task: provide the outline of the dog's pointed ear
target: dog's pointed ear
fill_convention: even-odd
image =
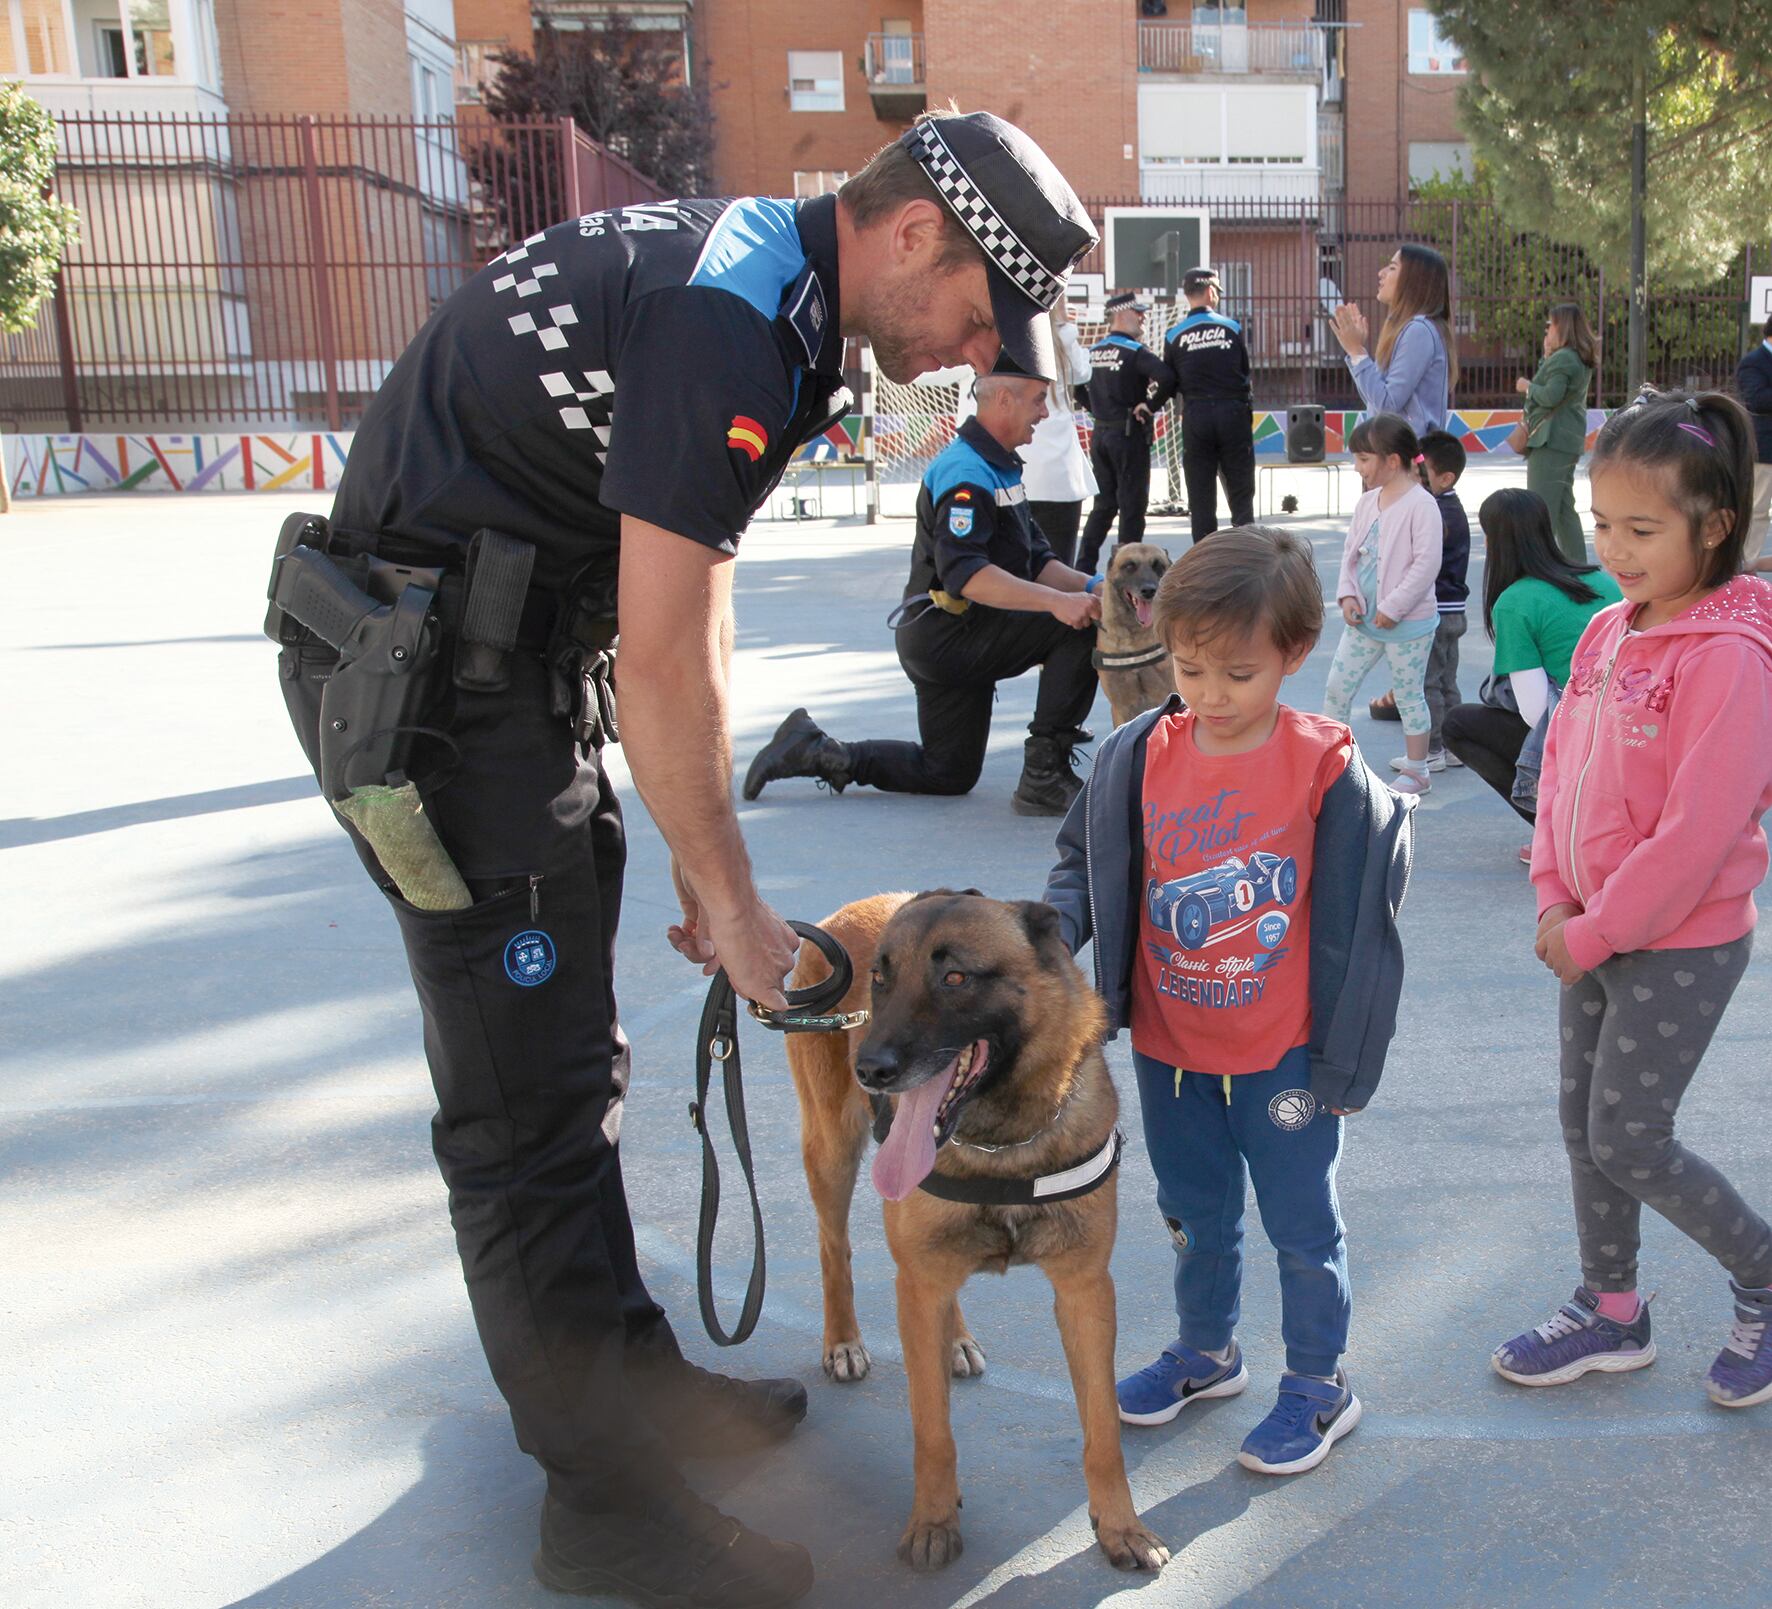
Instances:
[[[1064,947],[1059,913],[1053,906],[1041,901],[1021,901],[1015,907],[1031,944],[1037,952],[1043,952],[1050,946]]]

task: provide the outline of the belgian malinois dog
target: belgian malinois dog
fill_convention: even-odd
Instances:
[[[1116,1229],[1115,1177],[1072,1199],[1004,1206],[945,1201],[918,1188],[927,1177],[1032,1179],[1097,1158],[1114,1134],[1119,1104],[1100,1049],[1104,1009],[1063,943],[1055,911],[1040,903],[1009,904],[944,890],[915,896],[889,893],[849,904],[822,924],[852,956],[857,977],[839,1010],[872,1009],[866,1029],[788,1036],[787,1052],[801,1107],[804,1163],[818,1217],[824,1301],[824,1369],[834,1380],[859,1380],[871,1367],[855,1314],[848,1218],[856,1176],[871,1126],[870,1095],[890,1100],[893,1120],[872,1168],[897,1273],[898,1323],[908,1379],[915,1446],[913,1510],[898,1545],[899,1557],[920,1569],[944,1566],[962,1553],[956,1456],[949,1409],[949,1377],[983,1372],[984,1356],[959,1314],[957,1290],[973,1274],[1032,1262],[1048,1276],[1082,1426],[1089,1507],[1100,1545],[1117,1568],[1160,1569],[1170,1555],[1134,1511],[1124,1467],[1114,1386],[1115,1298],[1108,1267]],[[801,988],[830,974],[826,961],[807,945],[794,976]]]
[[[1135,659],[1161,646],[1152,625],[1152,606],[1160,579],[1170,566],[1166,552],[1155,544],[1141,543],[1120,546],[1112,552],[1102,591],[1102,614],[1097,633],[1098,679],[1108,699],[1115,728],[1143,712],[1158,706],[1176,690],[1166,651],[1152,663],[1116,668],[1099,660]]]

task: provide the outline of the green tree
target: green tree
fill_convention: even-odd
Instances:
[[[78,217],[74,209],[49,198],[48,191],[54,177],[57,151],[55,128],[50,114],[15,82],[0,83],[0,331],[14,333],[32,328],[40,302],[53,291],[56,271],[65,252],[76,242]]]
[[[1461,121],[1509,223],[1580,247],[1619,284],[1628,275],[1631,225],[1630,154],[1635,74],[1645,73],[1648,140],[1646,224],[1648,275],[1666,287],[1709,286],[1748,241],[1763,238],[1768,220],[1766,151],[1772,143],[1772,4],[1765,0],[1589,0],[1574,6],[1535,0],[1429,0],[1443,33],[1463,51],[1473,74],[1462,96]]]
[[[485,98],[495,119],[517,122],[570,115],[579,127],[671,195],[702,195],[711,186],[714,122],[704,62],[695,83],[685,82],[679,36],[669,32],[632,29],[617,13],[600,28],[560,32],[545,24],[536,31],[534,56],[507,52],[495,58],[500,70]]]

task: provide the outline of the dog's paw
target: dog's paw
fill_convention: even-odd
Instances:
[[[897,1552],[900,1560],[919,1570],[931,1570],[943,1568],[959,1558],[963,1551],[963,1538],[958,1527],[957,1516],[931,1522],[912,1520],[899,1541]]]
[[[1159,1571],[1170,1559],[1169,1549],[1134,1516],[1127,1523],[1104,1525],[1091,1518],[1100,1546],[1115,1569]]]
[[[844,1383],[860,1381],[868,1375],[871,1369],[871,1358],[864,1344],[859,1340],[838,1343],[825,1351],[822,1362],[825,1374],[834,1381]]]
[[[986,1366],[986,1356],[982,1347],[970,1336],[954,1341],[952,1353],[952,1375],[956,1378],[968,1378],[982,1376]]]

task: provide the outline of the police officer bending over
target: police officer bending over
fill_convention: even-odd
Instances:
[[[1107,299],[1110,333],[1090,349],[1091,375],[1086,385],[1077,389],[1078,402],[1094,416],[1091,457],[1098,488],[1079,548],[1078,563],[1086,573],[1095,571],[1107,532],[1117,515],[1119,522],[1117,546],[1143,541],[1150,480],[1150,421],[1175,391],[1175,378],[1165,362],[1138,340],[1149,305],[1124,290]]]
[[[769,780],[813,776],[839,792],[852,781],[889,791],[949,795],[968,793],[981,775],[997,682],[1041,666],[1036,706],[1012,808],[1024,815],[1063,815],[1080,788],[1070,758],[1099,683],[1091,659],[1100,607],[1089,576],[1061,564],[1030,514],[1016,448],[1025,446],[1048,411],[1049,380],[1001,362],[995,372],[976,381],[977,413],[962,423],[954,440],[929,466],[920,489],[911,570],[896,632],[897,653],[916,693],[920,741],[839,742],[823,732],[803,708],[790,713],[748,769],[743,796],[755,800]]]
[[[342,758],[320,716],[364,670],[387,678],[436,652],[437,677],[396,724],[412,739],[405,765],[375,764],[384,795],[413,783],[462,892],[452,900],[419,883],[352,833],[369,874],[388,892],[416,984],[438,1107],[432,1129],[478,1332],[521,1445],[547,1475],[536,1573],[556,1590],[734,1609],[792,1603],[813,1584],[807,1551],[763,1537],[696,1497],[677,1470],[680,1457],[757,1445],[786,1435],[807,1409],[798,1381],[737,1382],[691,1365],[641,1278],[617,1149],[630,1072],[611,979],[624,864],[623,820],[598,750],[615,736],[607,665],[617,617],[620,736],[633,779],[670,848],[682,915],[669,938],[692,963],[724,966],[739,995],[777,1008],[800,941],[758,894],[732,802],[727,680],[734,553],[741,533],[798,448],[841,413],[844,336],[866,336],[894,381],[960,362],[988,371],[1001,347],[1036,373],[1052,362],[1047,310],[1094,234],[1076,197],[1034,143],[1001,120],[978,114],[921,120],[832,198],[661,202],[573,218],[517,244],[446,300],[396,364],[359,427],[330,522],[310,516],[274,573],[283,686],[298,734],[316,767],[361,764],[389,722],[369,723]],[[299,604],[289,577],[324,576],[398,597],[394,646],[371,663],[352,659],[351,617]],[[353,784],[339,812],[381,795]]]
[[[1222,477],[1234,526],[1253,521],[1255,466],[1250,360],[1239,322],[1219,313],[1220,285],[1215,270],[1200,266],[1185,273],[1182,286],[1191,310],[1166,336],[1164,357],[1176,378],[1181,410],[1183,472],[1194,542],[1217,531],[1217,481]]]

